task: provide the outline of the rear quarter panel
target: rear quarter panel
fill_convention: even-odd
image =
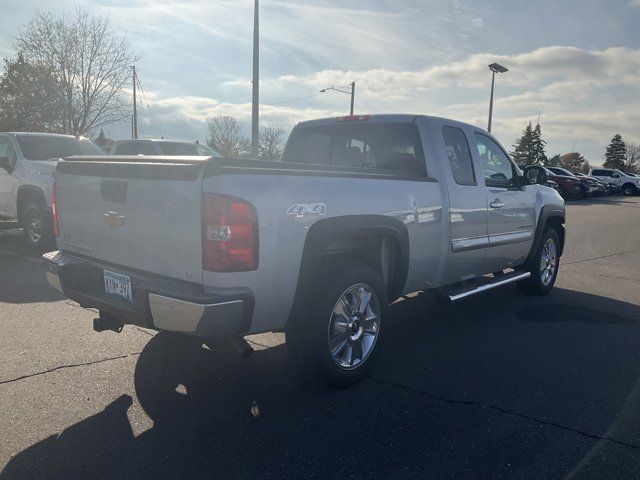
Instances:
[[[427,288],[435,283],[442,258],[443,243],[441,185],[436,181],[417,181],[339,177],[308,175],[291,175],[284,172],[280,174],[216,174],[203,179],[203,191],[231,195],[245,199],[255,206],[259,221],[259,266],[257,271],[227,273],[203,272],[204,288],[236,287],[243,286],[251,289],[255,297],[255,309],[250,333],[279,330],[285,327],[294,300],[306,237],[310,227],[323,219],[349,215],[380,214],[396,218],[406,225],[410,243],[410,265],[404,292]],[[321,203],[326,205],[326,214],[307,214],[301,217],[286,213],[291,205]]]

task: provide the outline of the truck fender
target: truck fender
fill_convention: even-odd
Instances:
[[[540,245],[544,232],[548,225],[552,224],[559,230],[558,233],[561,242],[559,256],[561,256],[563,252],[565,237],[565,229],[564,225],[565,221],[565,212],[563,209],[553,205],[546,205],[541,208],[531,249],[524,264],[530,263],[533,259]]]

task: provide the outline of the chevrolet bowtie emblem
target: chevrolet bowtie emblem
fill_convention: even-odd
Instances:
[[[113,211],[108,211],[110,212],[104,214],[104,223],[111,226],[112,228],[116,228],[121,227],[125,224],[126,220],[126,216],[122,215],[117,212]]]

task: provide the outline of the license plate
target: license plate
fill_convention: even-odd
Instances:
[[[105,292],[108,294],[118,296],[132,302],[131,283],[130,277],[125,275],[105,270],[103,270],[105,288]]]

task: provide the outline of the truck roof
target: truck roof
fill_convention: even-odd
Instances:
[[[433,116],[418,114],[369,114],[367,115],[360,115],[346,116],[330,117],[299,122],[297,125],[306,127],[313,126],[332,125],[336,123],[356,123],[360,124],[369,123],[410,123],[415,121],[416,119],[421,118],[439,123],[455,124],[467,126],[471,126],[476,129],[480,127],[463,122],[442,117]]]

